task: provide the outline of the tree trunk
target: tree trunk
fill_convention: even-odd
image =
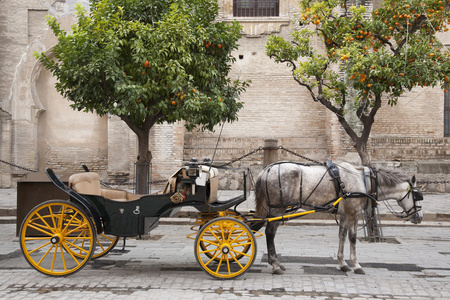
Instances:
[[[371,161],[369,153],[367,151],[367,144],[368,140],[361,137],[356,141],[354,146],[358,153],[360,157],[362,165],[365,166],[370,166]]]
[[[150,169],[150,165],[152,158],[151,152],[149,150],[149,134],[150,130],[153,126],[159,119],[162,116],[161,112],[157,112],[153,115],[149,115],[146,117],[142,126],[138,126],[127,116],[121,116],[121,118],[137,136],[138,140],[138,155],[136,163],[136,193],[141,194],[148,194],[149,192]]]
[[[136,164],[136,193],[141,194],[149,194],[150,169],[150,165],[152,158],[151,152],[149,150],[149,130],[145,132],[145,131],[138,135],[138,154]]]

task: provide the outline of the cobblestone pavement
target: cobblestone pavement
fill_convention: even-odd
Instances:
[[[216,280],[201,270],[194,256],[194,241],[185,238],[191,231],[188,225],[161,225],[153,231],[149,238],[141,240],[131,238],[127,240],[125,252],[121,251],[122,241],[117,245],[116,250],[104,257],[91,261],[80,271],[67,277],[57,278],[44,275],[31,268],[22,255],[15,232],[15,224],[0,224],[0,299],[239,299],[270,299],[274,298],[289,299],[450,299],[450,233],[449,228],[436,223],[432,226],[421,225],[409,226],[383,226],[388,242],[376,243],[358,242],[357,247],[359,261],[367,274],[344,273],[339,270],[336,258],[338,238],[338,226],[281,226],[276,237],[277,250],[287,269],[284,275],[272,275],[266,260],[266,246],[264,237],[257,238],[258,247],[256,261],[250,270],[242,276],[233,280]]]

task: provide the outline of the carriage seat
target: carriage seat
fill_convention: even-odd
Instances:
[[[78,193],[82,194],[102,196],[109,199],[117,201],[129,201],[139,199],[141,195],[133,194],[128,192],[124,190],[116,189],[102,188],[100,184],[100,179],[98,174],[94,172],[86,172],[74,174],[69,177],[69,187]]]
[[[208,199],[209,203],[217,202],[218,196],[217,198],[219,183],[219,179],[218,175],[219,173],[217,168],[210,168],[209,166],[201,165],[202,173],[207,173],[207,182],[209,179],[210,194]],[[166,186],[163,193],[172,193],[176,191],[177,187],[180,183],[179,178],[189,178],[186,174],[186,168],[181,168],[170,177]]]

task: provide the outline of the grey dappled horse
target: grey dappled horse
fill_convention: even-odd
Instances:
[[[336,165],[339,171],[341,181],[345,186],[345,192],[353,195],[340,201],[336,212],[339,216],[339,245],[337,257],[342,271],[352,271],[343,258],[344,245],[347,234],[350,242],[350,261],[354,268],[354,272],[360,274],[365,273],[357,261],[355,243],[356,245],[357,225],[360,214],[368,203],[368,197],[362,197],[359,193],[370,193],[371,186],[376,194],[379,201],[394,199],[403,210],[398,216],[409,220],[414,223],[420,223],[422,219],[421,207],[418,202],[423,199],[421,192],[414,189],[416,184],[415,176],[410,180],[403,174],[397,171],[385,169],[376,170],[367,168],[365,173],[363,167],[356,167],[348,163],[340,163]],[[332,201],[337,199],[337,190],[331,176],[328,171],[328,167],[324,165],[309,165],[287,162],[279,162],[266,167],[259,175],[255,185],[255,196],[256,208],[255,217],[274,217],[284,215],[288,212],[300,208],[308,210],[329,205]],[[273,274],[283,274],[285,267],[278,261],[275,249],[274,240],[277,229],[281,221],[267,222],[266,231],[268,258],[268,263],[273,266]],[[366,179],[367,170],[372,170],[371,178]],[[261,228],[264,224],[256,225],[253,229]],[[366,190],[366,181],[368,186]]]

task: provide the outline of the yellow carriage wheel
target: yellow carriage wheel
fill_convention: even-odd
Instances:
[[[254,235],[247,225],[241,221],[234,218],[222,217],[212,220],[203,226],[197,235],[195,242],[195,256],[198,262],[204,271],[215,278],[228,279],[235,278],[243,274],[250,268],[254,261],[256,255],[257,247]]]
[[[211,245],[206,241],[208,240],[203,240],[199,242],[200,246],[205,255],[210,256],[208,257],[213,258],[218,262],[220,261],[220,257],[215,255],[217,253],[206,251]],[[229,217],[243,221],[244,219],[238,214],[230,210],[228,211],[222,212],[228,217]],[[242,249],[242,254],[238,254],[236,255],[236,259],[238,260],[245,256],[245,255],[251,247],[251,243],[249,243]],[[220,232],[216,231],[215,233],[210,232],[210,233],[206,232],[205,235],[210,235],[217,234]],[[238,231],[233,232],[234,236],[240,235]],[[216,229],[219,230],[221,229]]]
[[[74,273],[82,269],[94,253],[95,247],[96,235],[95,228],[89,216],[74,204],[63,200],[50,200],[39,205],[29,212],[22,224],[19,235],[21,249],[26,259],[30,265],[40,272],[52,276],[62,276]]]

